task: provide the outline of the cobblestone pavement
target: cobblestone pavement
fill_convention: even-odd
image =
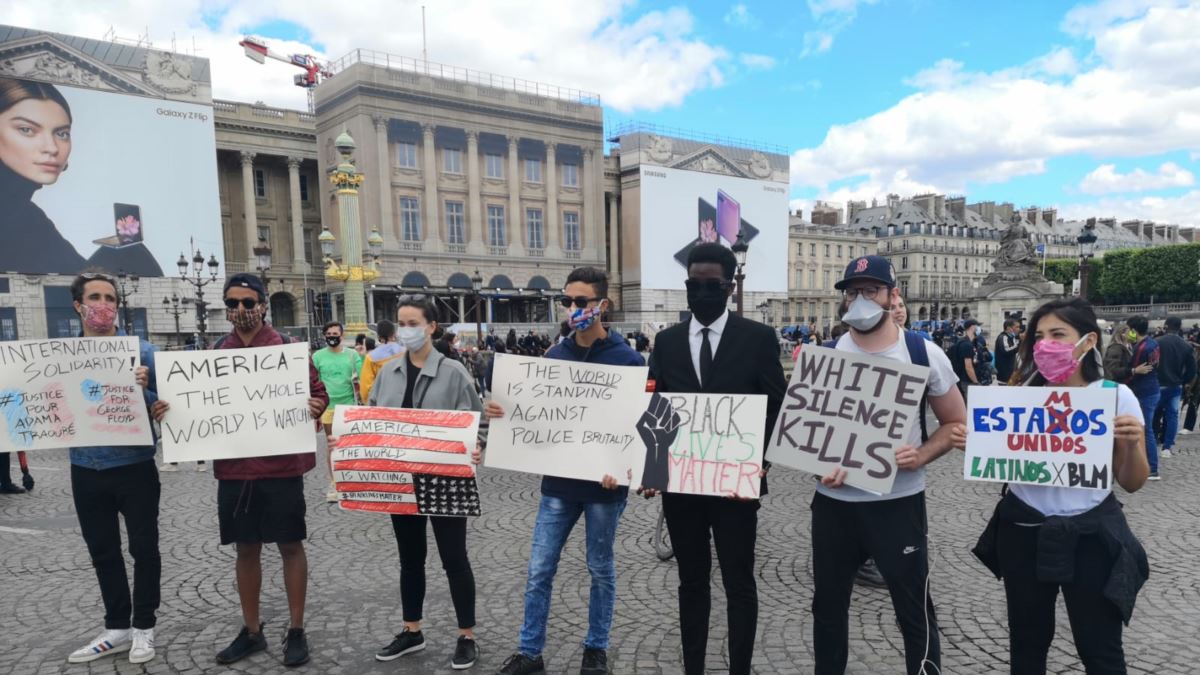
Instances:
[[[65,451],[32,455],[38,485],[33,495],[0,497],[0,673],[279,672],[278,647],[287,617],[278,554],[264,554],[263,614],[272,648],[224,670],[212,658],[240,629],[232,548],[218,546],[214,479],[210,473],[164,473],[161,525],[163,576],[157,659],[144,666],[132,666],[122,654],[77,667],[66,664],[66,655],[103,628],[99,592],[72,508]],[[453,611],[434,545],[430,544],[425,652],[384,665],[371,656],[400,628],[397,552],[387,517],[345,512],[323,502],[324,478],[308,477],[310,580],[307,625],[314,658],[300,673],[447,673],[454,640]],[[1181,455],[1163,461],[1164,480],[1123,499],[1133,527],[1149,552],[1153,575],[1141,595],[1125,641],[1131,673],[1197,673],[1200,666],[1200,436],[1184,436]],[[960,455],[949,455],[931,468],[928,508],[933,554],[932,590],[944,634],[943,673],[1007,673],[1007,635],[1002,587],[969,553],[997,499],[998,485],[962,482]],[[812,480],[797,472],[777,468],[760,517],[757,558],[761,602],[755,673],[807,673],[812,671],[809,507]],[[533,476],[484,469],[481,474],[484,515],[471,524],[469,544],[478,587],[478,634],[483,657],[472,672],[492,673],[515,647],[520,622],[526,561],[539,484]],[[620,526],[617,547],[619,585],[610,656],[616,674],[682,674],[677,617],[675,564],[657,560],[651,540],[659,502],[633,498]],[[565,550],[555,588],[546,657],[550,673],[577,672],[587,620],[588,581],[580,526]],[[902,644],[886,590],[858,587],[851,613],[850,673],[902,673]],[[708,664],[710,673],[726,670],[724,600],[716,578]],[[1051,659],[1053,673],[1081,673],[1062,604]]]

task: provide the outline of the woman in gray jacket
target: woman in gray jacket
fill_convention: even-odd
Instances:
[[[432,336],[437,327],[435,307],[425,296],[400,296],[395,335],[406,349],[406,354],[390,361],[381,369],[370,391],[368,403],[373,406],[443,410],[471,410],[482,413],[482,405],[469,373],[461,363],[446,358],[433,347]],[[391,643],[375,654],[378,661],[388,661],[423,650],[426,645],[420,628],[425,591],[426,515],[393,515],[391,519],[399,550],[401,598],[404,627]],[[475,581],[468,557],[466,543],[467,521],[465,517],[441,516],[432,518],[432,526],[438,549],[448,579],[459,628],[459,635],[450,666],[456,670],[470,668],[476,662],[477,652],[473,630],[475,623]],[[471,459],[477,464],[481,455],[478,446]]]

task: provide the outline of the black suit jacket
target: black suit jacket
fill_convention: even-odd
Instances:
[[[650,375],[655,381],[655,391],[665,393],[759,394],[767,396],[767,415],[763,437],[764,453],[771,437],[787,386],[781,363],[779,342],[772,327],[730,313],[714,355],[712,378],[701,386],[692,361],[688,333],[691,321],[675,324],[656,335],[650,362],[654,364]],[[764,477],[761,494],[766,495],[766,482]]]

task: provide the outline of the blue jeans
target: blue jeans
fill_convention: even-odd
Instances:
[[[1152,473],[1158,473],[1158,454],[1153,424],[1154,414],[1161,396],[1160,392],[1156,391],[1138,399],[1144,419],[1145,425],[1146,449],[1150,471]]]
[[[1160,387],[1160,397],[1156,408],[1163,413],[1163,449],[1173,449],[1179,427],[1179,417],[1181,401],[1182,385]]]
[[[589,629],[583,647],[607,650],[615,602],[616,578],[613,550],[616,529],[626,505],[624,500],[610,503],[575,502],[542,495],[533,535],[525,597],[524,620],[520,634],[519,652],[532,658],[540,656],[544,650],[552,587],[561,553],[571,531],[581,515],[585,515],[587,564],[591,579],[589,606]]]

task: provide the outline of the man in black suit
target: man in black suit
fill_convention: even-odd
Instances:
[[[779,357],[778,341],[772,328],[727,311],[736,264],[732,251],[717,243],[703,243],[692,248],[687,257],[687,295],[692,318],[658,333],[651,358],[657,392],[759,394],[769,397],[762,443],[770,436],[784,396],[786,383]],[[685,671],[689,675],[704,674],[711,598],[709,585],[711,570],[710,531],[714,537],[728,603],[729,675],[749,675],[756,630],[758,602],[754,565],[758,500],[678,494],[663,494],[663,510],[678,564],[680,622]],[[673,425],[666,423],[653,426],[668,434]],[[766,494],[765,469],[761,494]],[[647,489],[642,494],[652,495],[656,491]]]

